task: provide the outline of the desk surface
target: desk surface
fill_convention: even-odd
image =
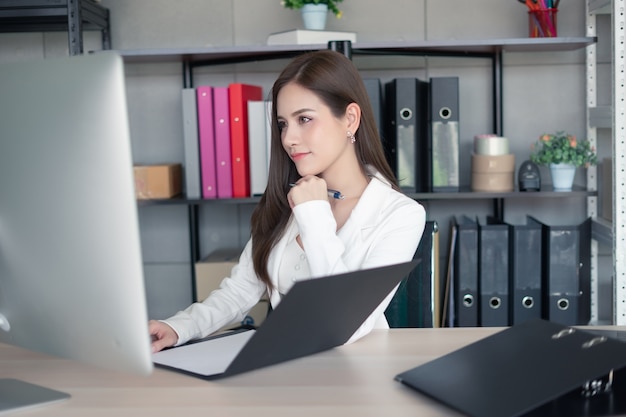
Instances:
[[[147,416],[151,417],[189,415],[240,416],[270,417],[290,416],[377,416],[385,415],[408,416],[444,416],[457,415],[450,409],[404,386],[393,379],[396,374],[431,360],[496,332],[499,328],[446,328],[442,329],[404,329],[376,330],[359,341],[324,352],[217,381],[206,381],[157,368],[151,376],[144,377],[111,372],[75,362],[42,355],[0,343],[0,361],[1,377],[18,379],[69,393],[72,398],[63,402],[16,413],[20,416]]]

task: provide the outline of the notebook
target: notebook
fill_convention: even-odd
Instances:
[[[237,331],[154,353],[153,360],[157,366],[205,379],[213,379],[234,375],[327,350],[345,343],[383,300],[420,261],[414,260],[409,262],[301,281],[296,282],[274,310],[268,316],[258,329]]]
[[[534,319],[509,328],[431,361],[396,375],[396,380],[469,416],[482,417],[545,416],[606,416],[626,413],[626,343],[604,334],[577,329],[539,319]]]

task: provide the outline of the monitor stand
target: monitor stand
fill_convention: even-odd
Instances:
[[[11,413],[9,412],[42,406],[69,399],[70,395],[66,393],[21,381],[16,379],[2,378],[0,381],[0,414]]]

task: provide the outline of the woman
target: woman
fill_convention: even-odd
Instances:
[[[272,88],[272,124],[271,157],[267,188],[252,216],[251,223],[251,237],[232,272],[208,298],[163,321],[149,321],[153,351],[206,336],[228,324],[241,320],[266,292],[269,296],[271,304],[274,308],[296,280],[312,278],[409,261],[413,257],[425,226],[425,213],[423,207],[400,192],[393,174],[385,158],[366,90],[358,72],[349,59],[337,52],[323,50],[302,55],[294,59],[281,73]],[[388,326],[383,312],[393,296],[392,292],[361,326],[349,341],[354,341],[375,328]]]

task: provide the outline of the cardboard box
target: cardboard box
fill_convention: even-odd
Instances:
[[[201,301],[208,297],[213,290],[217,289],[224,278],[230,276],[232,269],[238,262],[242,249],[237,249],[230,248],[216,250],[200,261],[195,263],[196,301]],[[250,311],[241,323],[234,323],[233,325],[225,326],[222,330],[245,324],[257,326],[263,322],[267,315],[269,308],[269,301],[265,296]]]
[[[601,211],[603,218],[611,222],[613,221],[613,189],[612,166],[612,158],[604,158],[601,164],[601,185],[600,189]]]
[[[196,301],[202,301],[214,290],[218,288],[222,280],[226,277],[230,276],[232,268],[237,264],[241,253],[241,249],[228,248],[226,249],[219,249],[213,252],[203,259],[195,263]]]
[[[164,199],[173,197],[181,193],[182,187],[182,168],[180,164],[163,164],[161,165],[138,165],[134,166],[135,193],[137,199]]]

